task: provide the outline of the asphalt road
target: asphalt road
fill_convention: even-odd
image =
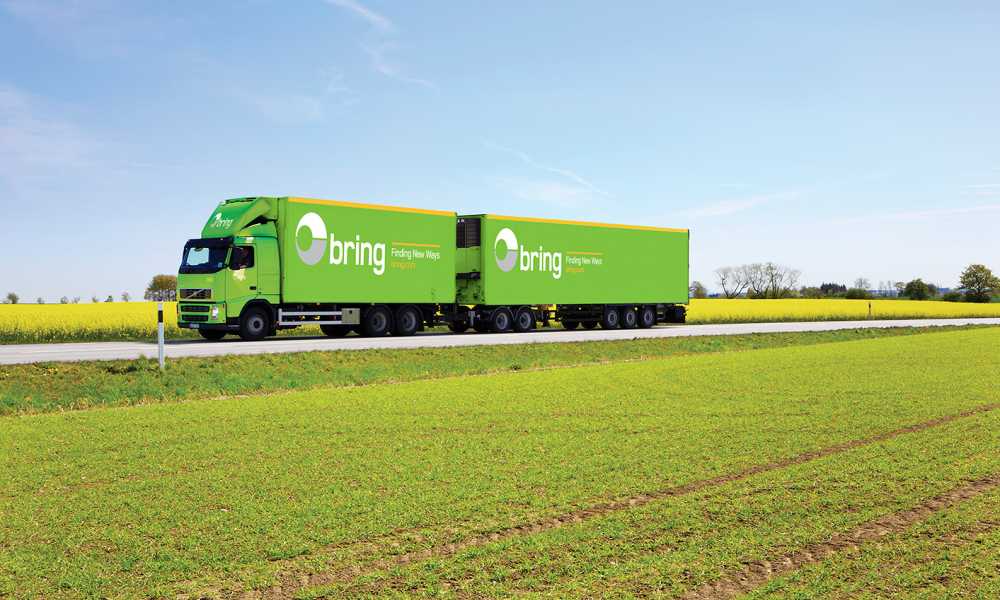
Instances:
[[[257,342],[244,342],[233,336],[220,341],[185,340],[168,342],[164,350],[167,358],[316,351],[467,346],[614,340],[785,332],[826,331],[863,328],[926,327],[979,324],[984,325],[1000,325],[1000,318],[970,318],[963,319],[884,320],[860,321],[812,322],[660,326],[650,329],[614,330],[565,330],[559,327],[538,330],[525,334],[431,333],[405,338],[365,338],[352,336],[336,339],[321,337],[280,337]],[[158,355],[156,343],[130,342],[95,342],[89,343],[11,345],[0,345],[0,364],[16,364],[55,361],[75,361],[154,358]]]

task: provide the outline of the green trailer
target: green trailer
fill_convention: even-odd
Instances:
[[[566,327],[650,327],[659,322],[682,322],[688,297],[688,230],[486,215],[458,216],[452,212],[293,197],[251,197],[225,200],[212,212],[199,237],[186,242],[178,279],[178,323],[214,340],[235,332],[245,339],[261,339],[281,329],[316,324],[328,335],[409,335],[431,325],[446,324],[454,331],[524,331],[558,320]]]
[[[689,231],[684,229],[489,215],[465,215],[458,218],[457,287],[458,303],[479,308],[472,316],[473,327],[479,316],[480,329],[497,327],[492,321],[498,316],[501,323],[511,317],[511,328],[518,331],[533,326],[527,312],[534,312],[536,317],[552,316],[567,326],[650,326],[658,321],[683,321],[683,305],[688,303]]]

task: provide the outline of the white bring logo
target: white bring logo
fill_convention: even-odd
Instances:
[[[312,238],[310,246],[304,250],[300,248],[297,240],[296,247],[301,260],[308,265],[315,265],[321,260],[325,253],[327,244],[327,229],[325,223],[319,215],[313,212],[310,212],[303,215],[299,221],[296,230],[296,241],[300,231],[304,228],[308,229]]]
[[[509,272],[514,268],[517,263],[518,253],[518,241],[513,231],[508,228],[503,228],[496,236],[494,248],[496,262],[498,267],[505,272]],[[505,247],[502,255],[499,247],[502,241]]]

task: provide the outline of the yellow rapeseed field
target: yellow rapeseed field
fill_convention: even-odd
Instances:
[[[1000,317],[1000,304],[980,304],[931,301],[892,300],[803,299],[763,300],[730,299],[691,300],[688,315],[688,323],[776,322],[781,321],[856,320],[869,318],[882,319],[987,317]]]
[[[692,301],[688,315],[688,323],[712,323],[839,320],[868,319],[870,304],[873,319],[953,317],[1000,317],[1000,304],[979,304],[897,300],[848,300],[840,299],[736,300],[709,299]],[[153,340],[156,334],[156,304],[152,302],[51,305],[0,305],[0,343],[19,343],[102,340]],[[168,338],[195,337],[194,331],[177,329],[175,303],[165,303],[165,329]]]

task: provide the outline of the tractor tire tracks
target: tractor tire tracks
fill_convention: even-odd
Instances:
[[[747,565],[741,570],[702,587],[684,596],[684,600],[726,600],[752,591],[774,578],[788,574],[807,565],[819,562],[839,552],[859,549],[861,545],[903,531],[941,511],[994,489],[1000,486],[1000,474],[995,474],[958,487],[911,508],[899,511],[861,525],[850,532],[834,534],[829,540],[809,545],[801,549],[770,560],[759,561]],[[989,530],[996,523],[984,523],[979,529]]]
[[[963,411],[861,438],[806,452],[790,457],[754,466],[735,472],[597,504],[526,524],[472,536],[455,542],[442,544],[385,558],[353,565],[347,568],[316,573],[305,573],[290,564],[288,569],[277,574],[275,584],[269,588],[258,590],[212,590],[217,594],[227,598],[238,598],[242,600],[283,600],[292,598],[303,589],[351,582],[359,577],[426,560],[448,557],[465,550],[501,541],[535,534],[619,512],[644,506],[655,501],[692,494],[706,489],[744,480],[753,476],[813,461],[855,449],[880,443],[903,435],[920,432],[970,417],[994,411],[1000,408],[1000,403],[992,403]],[[322,554],[325,550],[343,546],[339,544],[317,550],[312,555]],[[188,595],[177,597],[182,600]]]

